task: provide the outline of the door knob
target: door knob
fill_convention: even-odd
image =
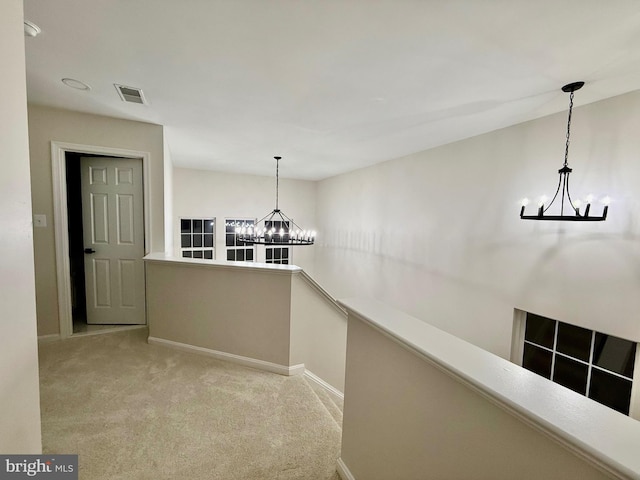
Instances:
[[[91,248],[85,248],[84,251],[85,254],[91,254],[95,253],[95,250]]]

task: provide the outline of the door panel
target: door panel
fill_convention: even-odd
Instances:
[[[90,175],[90,181],[91,185],[107,185],[107,169],[103,167],[89,167]]]
[[[117,184],[122,185],[133,185],[133,177],[134,179],[133,169],[129,168],[116,168],[116,178]]]
[[[135,241],[134,237],[135,227],[134,229],[135,214],[134,209],[135,203],[133,195],[125,195],[117,194],[117,219],[118,241],[118,245],[133,245]]]
[[[95,244],[101,243],[104,244],[108,244],[108,233],[109,229],[108,220],[108,196],[105,194],[94,194],[92,193],[90,197],[91,199],[91,242]]]
[[[85,271],[87,306],[87,324],[145,324],[144,269],[142,258],[144,254],[144,230],[142,161],[138,159],[129,159],[93,157],[82,157],[81,161],[85,263]]]
[[[92,258],[93,272],[93,289],[95,300],[94,304],[96,308],[111,307],[110,268],[109,260],[105,259],[98,259]]]
[[[136,292],[135,269],[136,268],[135,261],[131,260],[123,260],[118,260],[120,280],[119,284],[120,288],[120,296],[123,307],[135,307]]]

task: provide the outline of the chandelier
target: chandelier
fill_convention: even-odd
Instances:
[[[555,194],[549,203],[545,207],[546,197],[543,196],[538,204],[537,214],[533,215],[524,215],[525,209],[529,202],[526,198],[522,201],[520,213],[520,218],[530,220],[551,220],[574,221],[602,221],[606,220],[610,200],[609,197],[605,197],[601,200],[604,205],[602,216],[590,216],[591,203],[593,202],[593,196],[589,195],[585,200],[586,205],[583,212],[579,211],[583,203],[578,200],[572,200],[569,190],[569,174],[573,171],[568,165],[568,155],[570,140],[570,130],[573,104],[574,92],[583,86],[585,82],[579,81],[563,86],[562,91],[566,93],[570,93],[570,99],[567,126],[565,153],[563,167],[558,171],[559,175],[559,181]],[[560,215],[544,215],[547,211],[559,197],[560,207]],[[566,198],[568,214],[564,215],[565,205]]]
[[[313,245],[316,237],[316,231],[304,230],[280,210],[278,202],[279,196],[279,162],[282,157],[276,156],[276,194],[275,209],[261,219],[257,221],[255,225],[246,224],[236,226],[235,232],[239,243],[247,245],[262,244],[272,246],[300,246]]]

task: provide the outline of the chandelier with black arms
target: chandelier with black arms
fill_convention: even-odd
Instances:
[[[313,245],[316,237],[316,232],[311,230],[305,230],[298,225],[289,217],[284,214],[279,208],[279,162],[282,157],[276,156],[276,192],[275,209],[252,225],[248,225],[236,226],[235,232],[237,236],[238,243],[248,245],[261,244],[271,246],[304,246]]]
[[[591,216],[590,212],[593,196],[589,195],[586,199],[586,205],[583,212],[579,211],[582,204],[579,200],[573,201],[569,191],[569,174],[573,171],[568,165],[568,155],[570,140],[570,132],[573,104],[574,92],[583,86],[584,82],[580,81],[565,85],[562,89],[563,92],[570,93],[570,100],[567,127],[565,153],[563,167],[558,171],[559,175],[559,180],[555,195],[545,208],[546,197],[542,197],[538,205],[537,215],[524,215],[525,209],[529,202],[526,198],[522,201],[522,206],[520,212],[520,218],[528,220],[551,220],[574,221],[602,221],[606,220],[610,200],[609,197],[605,197],[601,200],[604,205],[602,216]],[[560,215],[544,215],[558,198],[560,193]],[[565,197],[571,210],[569,214],[564,215],[565,203]]]

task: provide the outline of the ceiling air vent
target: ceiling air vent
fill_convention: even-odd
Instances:
[[[119,95],[122,100],[129,103],[148,104],[141,89],[133,87],[123,86],[125,85],[114,84]]]

